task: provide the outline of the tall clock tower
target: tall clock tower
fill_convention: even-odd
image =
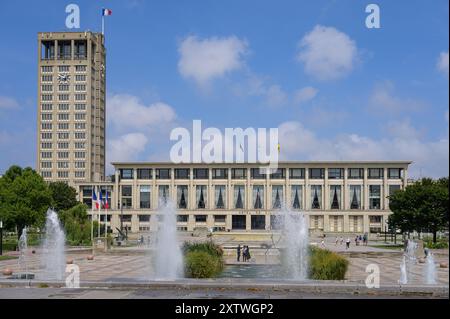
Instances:
[[[38,70],[37,165],[36,170],[48,181],[63,181],[73,185],[77,182],[95,182],[105,180],[105,124],[106,112],[105,108],[106,86],[106,51],[104,45],[104,38],[101,33],[85,32],[43,32],[38,34]]]

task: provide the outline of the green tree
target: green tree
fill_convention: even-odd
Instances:
[[[46,183],[39,174],[29,167],[23,169],[18,166],[11,166],[5,174],[0,179],[0,217],[4,222],[5,228],[10,229],[17,227],[19,238],[25,226],[42,226],[45,219],[45,214],[52,201],[51,194]]]
[[[88,217],[87,210],[88,209],[86,205],[82,203],[78,203],[78,204],[64,211],[60,211],[59,216],[66,233],[66,238],[69,243],[73,245],[81,245],[79,244],[87,245],[91,242],[91,224]]]
[[[55,210],[58,211],[67,210],[75,206],[79,203],[76,197],[77,193],[75,189],[64,182],[50,182],[49,185],[49,189],[51,193],[52,199],[52,204]]]
[[[414,231],[423,232],[425,231],[433,233],[433,242],[436,242],[436,235],[438,231],[448,228],[449,216],[449,197],[448,178],[442,178],[436,181],[428,178],[425,178],[407,186],[403,191],[398,191],[389,197],[390,207],[393,213],[389,218],[390,227],[394,227],[399,229],[403,232],[410,232]]]

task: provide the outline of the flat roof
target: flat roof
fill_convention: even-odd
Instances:
[[[385,160],[381,161],[356,161],[354,160],[350,161],[346,161],[341,160],[337,161],[279,161],[278,164],[281,165],[299,165],[334,164],[374,164],[378,165],[385,164],[398,164],[409,165],[413,163],[413,161],[403,160],[397,160],[389,161]],[[268,165],[268,163],[252,163],[246,162],[240,163],[234,162],[228,163],[224,162],[218,163],[209,163],[201,162],[197,163],[193,162],[181,163],[176,163],[168,161],[162,162],[111,162],[110,164],[114,166],[119,165],[130,165],[134,166],[143,165],[256,165],[260,166],[263,165]]]

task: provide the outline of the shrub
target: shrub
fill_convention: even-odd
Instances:
[[[197,243],[190,243],[186,242],[183,247],[184,258],[185,262],[185,276],[193,278],[209,278],[214,277],[221,273],[224,267],[223,256],[223,251],[221,247],[211,242]]]
[[[210,254],[204,251],[190,251],[185,256],[185,273],[187,277],[196,278],[209,278],[214,277],[222,271],[223,265],[218,257]]]
[[[427,241],[423,243],[426,248],[433,249],[445,249],[449,247],[448,242],[444,241],[438,241],[435,243],[434,243],[431,241]]]
[[[311,279],[322,280],[344,280],[347,269],[349,264],[348,260],[341,256],[328,250],[320,249],[315,247],[311,247],[310,254],[310,259],[309,276]]]

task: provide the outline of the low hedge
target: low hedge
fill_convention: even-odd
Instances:
[[[215,277],[223,271],[224,264],[223,257],[223,251],[221,247],[211,242],[206,242],[202,243],[185,243],[183,247],[185,266],[185,276],[191,278],[210,278]]]
[[[341,256],[335,253],[328,250],[322,249],[315,247],[310,247],[309,272],[309,278],[317,280],[344,280],[349,264],[348,260]]]

